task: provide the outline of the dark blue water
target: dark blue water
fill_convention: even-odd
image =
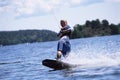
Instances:
[[[42,65],[41,61],[47,58],[52,59],[54,59],[56,55],[56,51],[57,41],[49,42],[34,43],[30,44],[29,43],[16,45],[6,46],[1,46],[0,49],[0,80],[119,80],[120,78],[120,35],[115,35],[117,36],[113,36],[97,37],[91,38],[77,39],[71,40],[72,50],[69,57],[65,60],[63,57],[63,61],[65,61],[72,64],[77,64],[82,65],[75,68],[72,68],[68,70],[64,70],[50,71],[51,69],[46,67]]]

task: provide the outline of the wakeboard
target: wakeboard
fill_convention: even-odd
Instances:
[[[62,61],[61,61],[49,59],[46,59],[42,61],[42,64],[45,66],[53,69],[56,70],[68,69],[76,66]]]

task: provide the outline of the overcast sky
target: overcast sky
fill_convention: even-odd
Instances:
[[[48,29],[57,32],[60,28],[59,22],[62,18],[63,19],[67,20],[69,25],[72,27],[76,24],[84,24],[86,20],[94,20],[99,19],[101,20],[106,19],[111,23],[117,24],[120,23],[120,0],[0,0],[0,31],[8,31],[15,30],[34,29],[40,29],[38,30],[44,29]]]

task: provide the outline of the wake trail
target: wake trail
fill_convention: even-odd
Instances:
[[[86,53],[77,53],[74,52],[70,53],[70,55],[65,59],[63,59],[63,61],[74,65],[80,65],[82,67],[98,67],[113,66],[120,66],[120,59],[119,61],[120,57],[120,52],[117,52],[113,54],[112,53],[110,54],[100,53],[102,54],[97,54],[93,53],[89,54],[85,52]]]

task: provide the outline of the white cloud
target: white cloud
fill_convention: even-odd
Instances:
[[[9,7],[12,7],[12,10],[16,12],[17,16],[24,15],[31,15],[35,13],[39,13],[39,14],[43,13],[47,13],[53,10],[56,10],[60,8],[61,7],[70,7],[70,6],[79,4],[82,0],[11,0],[11,2],[8,0],[7,0],[3,3],[5,4],[9,4],[3,8],[4,7],[0,7],[0,12],[6,12],[6,9],[9,9]],[[8,3],[9,2],[11,3]]]
[[[120,0],[104,0],[107,2],[120,2]]]
[[[71,3],[74,4],[78,4],[82,2],[84,0],[71,0]]]
[[[10,0],[9,1],[7,0],[0,0],[0,13],[9,12],[11,9],[12,11],[12,6],[9,4],[11,4]],[[12,1],[13,0],[11,0],[11,1]]]
[[[41,13],[46,13],[51,11],[55,6],[56,5],[58,5],[60,0],[57,1],[53,0],[49,1],[51,0],[46,1],[44,0],[27,0],[23,2],[21,1],[15,3],[16,7],[17,14],[20,15],[25,15],[23,14],[28,15],[29,15],[40,12]]]
[[[9,10],[9,7],[7,6],[3,7],[0,7],[0,11],[1,13],[6,12]]]
[[[77,5],[79,5],[83,3],[90,3],[91,5],[91,1],[85,0],[7,0],[3,3],[5,4],[6,2],[8,5],[9,6],[5,8],[8,9],[10,8],[8,7],[12,7],[13,12],[15,12],[16,16],[28,16],[36,14],[38,15],[39,13],[39,15],[48,13],[52,11],[61,9],[62,8],[71,7]],[[6,12],[4,8],[2,7],[1,6],[0,11]]]
[[[71,7],[77,5],[79,5],[85,3],[93,4],[93,2],[98,2],[102,0],[95,1],[93,0],[90,1],[86,0],[5,0],[3,3],[2,0],[0,2],[2,2],[2,5],[5,5],[2,7],[0,7],[0,12],[8,12],[12,10],[14,13],[15,11],[16,16],[30,16],[35,14],[39,15],[48,13],[52,11],[62,9],[60,8]],[[110,2],[120,2],[120,0],[105,0],[103,1]]]

